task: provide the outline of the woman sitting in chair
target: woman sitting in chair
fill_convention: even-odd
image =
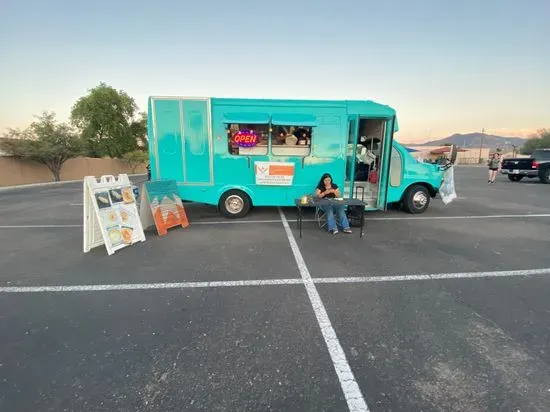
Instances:
[[[325,213],[327,218],[328,231],[333,234],[337,234],[338,230],[335,218],[335,214],[337,217],[344,233],[352,233],[345,211],[345,205],[333,204],[320,206]],[[337,185],[332,182],[332,178],[330,174],[326,173],[322,175],[322,176],[316,189],[316,195],[321,198],[332,199],[341,197],[341,195]]]

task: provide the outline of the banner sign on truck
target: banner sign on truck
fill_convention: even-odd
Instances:
[[[287,186],[291,186],[293,182],[295,164],[290,162],[261,162],[259,161],[254,163],[255,169],[256,184],[259,185]]]

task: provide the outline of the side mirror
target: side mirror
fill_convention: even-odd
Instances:
[[[457,157],[458,150],[456,146],[454,144],[450,146],[449,154],[448,158],[445,158],[441,159],[441,162],[437,162],[435,163],[440,165],[440,170],[445,171],[450,168],[455,164]]]
[[[449,162],[454,165],[456,161],[458,152],[458,150],[457,146],[453,144],[450,148]]]

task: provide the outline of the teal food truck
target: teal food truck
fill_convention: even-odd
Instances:
[[[244,217],[253,206],[293,206],[295,199],[313,192],[323,173],[330,173],[335,183],[344,188],[342,196],[359,198],[367,204],[366,210],[386,210],[389,204],[400,203],[408,213],[423,213],[436,195],[442,182],[443,174],[440,166],[418,162],[404,147],[393,139],[398,128],[395,110],[388,106],[369,101],[273,100],[255,99],[173,97],[150,97],[148,103],[148,132],[151,174],[152,180],[167,179],[176,180],[180,197],[185,201],[198,202],[218,206],[220,213],[229,218]]]

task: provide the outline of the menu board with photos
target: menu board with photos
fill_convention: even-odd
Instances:
[[[127,175],[123,174],[117,177],[111,176],[102,176],[98,181],[95,177],[87,176],[84,180],[84,249],[85,253],[98,246],[104,244],[109,255],[123,248],[138,242],[144,241],[145,237],[139,216],[131,183]]]

